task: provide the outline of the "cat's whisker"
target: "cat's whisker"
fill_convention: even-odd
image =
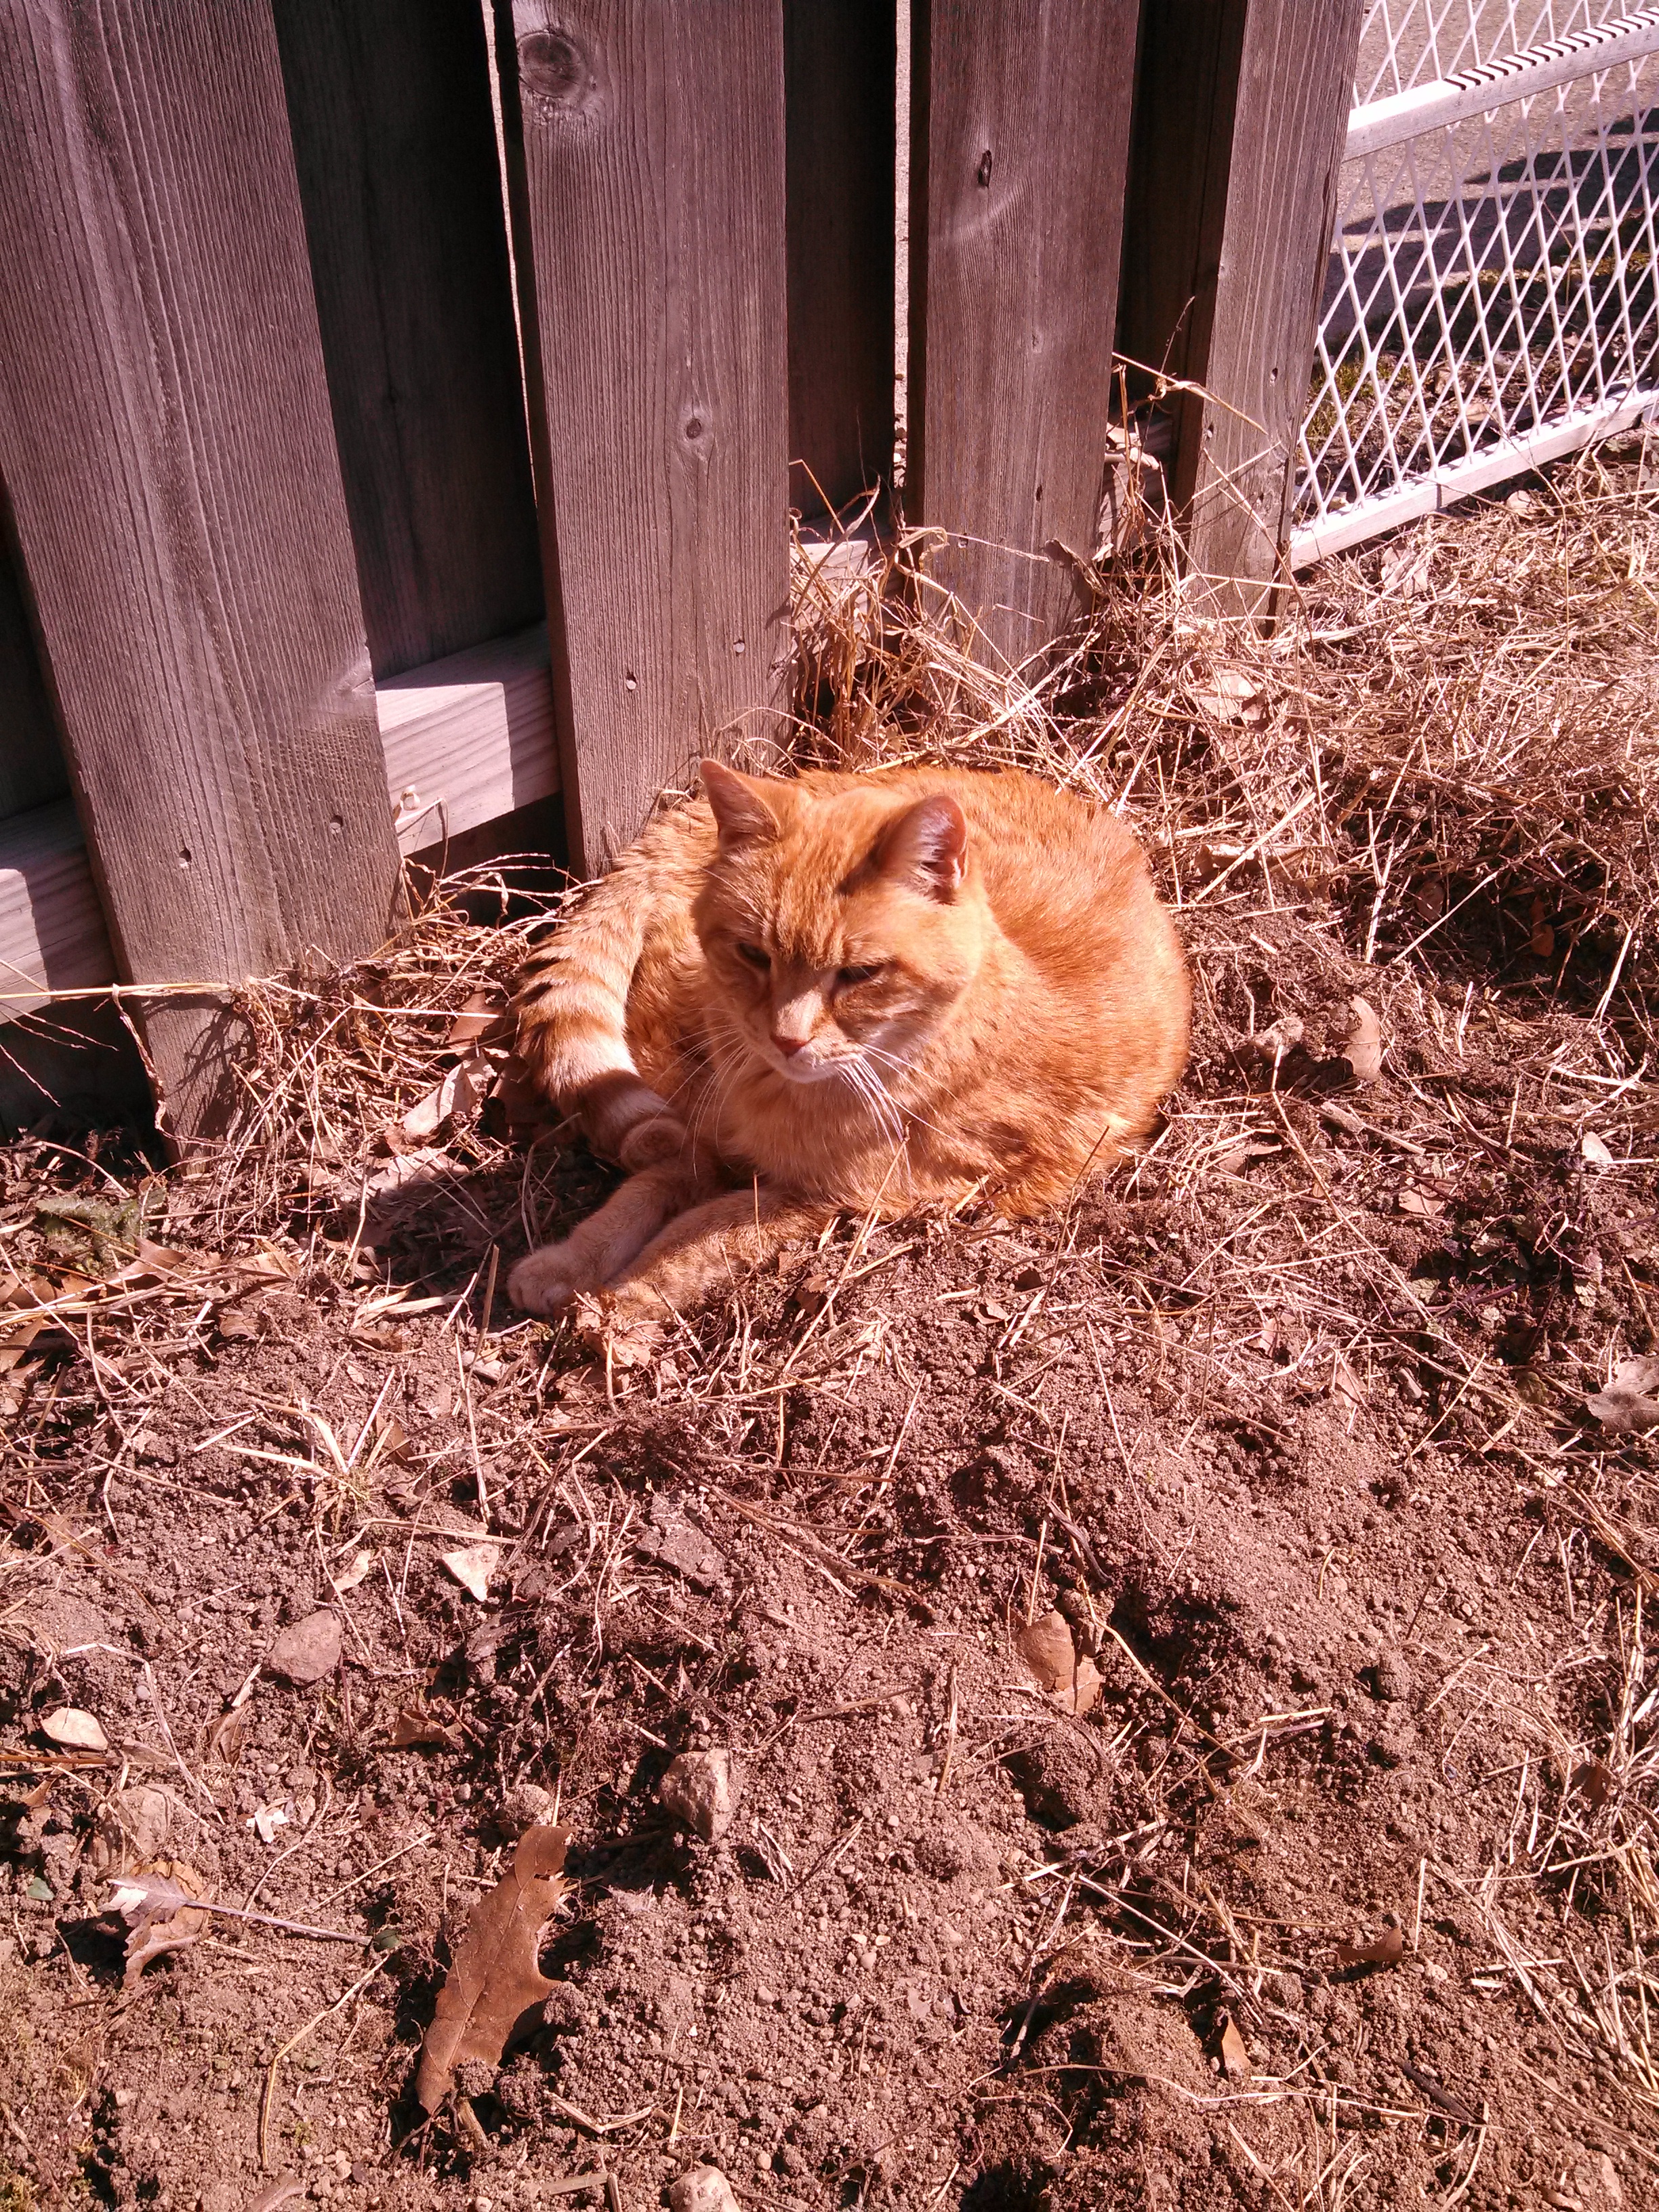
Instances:
[[[879,1128],[898,1146],[904,1144],[906,1133],[902,1115],[874,1069],[860,1058],[845,1062],[847,1072],[854,1089],[869,1109]]]

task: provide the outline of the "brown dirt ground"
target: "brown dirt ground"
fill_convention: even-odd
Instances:
[[[0,2205],[530,2207],[569,2175],[608,2171],[633,2212],[699,2156],[722,2167],[744,2207],[1084,2208],[1639,2207],[1659,2194],[1658,2004],[1653,1440],[1599,1429],[1583,1406],[1616,1359],[1650,1349],[1659,1271],[1652,1104],[1632,1024],[1595,1011],[1609,961],[1554,986],[1524,897],[1413,960],[1362,959],[1376,908],[1341,885],[1291,898],[1267,871],[1188,914],[1201,1010],[1193,1068],[1158,1146],[1057,1220],[848,1224],[706,1316],[647,1375],[606,1377],[568,1336],[504,1312],[488,1260],[592,1206],[605,1178],[586,1159],[458,1122],[401,1191],[367,1193],[338,1099],[356,1099],[363,1146],[455,1056],[439,1030],[413,1073],[346,1022],[354,1068],[235,1160],[240,1227],[222,1173],[153,1175],[154,1140],[43,1125],[9,1152],[0,1220],[10,1256],[82,1303],[16,1362],[0,1518]],[[542,1953],[557,1990],[508,2057],[424,2127],[411,2088],[422,2035],[469,1909],[506,1869],[518,1830],[557,1807],[575,1883]],[[137,1863],[189,1868],[206,1895],[348,1936],[337,1943],[223,1917],[124,1985],[109,1871]],[[451,917],[428,963],[358,976],[364,999],[457,1007],[518,940]],[[713,1844],[675,1828],[654,1789],[673,1753],[728,1747],[740,1785],[736,1820]],[[1015,1637],[1057,1607],[1103,1683],[1080,1716],[1036,1687]],[[1318,678],[1426,714],[1416,679],[1364,635],[1308,658]],[[324,1608],[343,1632],[340,1662],[307,1688],[260,1670],[279,1631]],[[1382,1016],[1382,1073],[1362,1087],[1332,1063],[1358,989]],[[110,1752],[53,1752],[39,1724],[64,1705],[95,1715]],[[1374,601],[1382,551],[1340,573],[1320,622]],[[482,1602],[440,1560],[489,1534],[501,1547]],[[264,1039],[291,1074],[321,1024],[307,1002]],[[1498,580],[1488,658],[1516,635],[1519,586]],[[1376,860],[1365,769],[1342,820]],[[1294,1014],[1305,1042],[1279,1061],[1252,1039]],[[181,1256],[118,1275],[141,1229]],[[202,1255],[266,1249],[282,1268],[214,1268]],[[1420,905],[1371,946],[1397,951]],[[396,1746],[410,1713],[434,1741]]]

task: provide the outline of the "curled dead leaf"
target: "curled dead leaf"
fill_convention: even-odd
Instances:
[[[489,1585],[500,1560],[501,1546],[494,1542],[484,1542],[441,1554],[441,1563],[453,1577],[481,1603],[488,1599]]]
[[[1052,1610],[1020,1627],[1016,1635],[1016,1645],[1022,1659],[1042,1691],[1054,1693],[1071,1689],[1075,1672],[1075,1650],[1069,1625],[1057,1610]]]
[[[45,1715],[39,1724],[40,1731],[51,1741],[65,1748],[101,1753],[109,1750],[108,1738],[94,1716],[80,1709],[62,1706]]]
[[[1366,1966],[1391,1967],[1399,1964],[1404,1956],[1405,1942],[1403,1931],[1398,1925],[1385,1926],[1382,1934],[1376,1938],[1340,1942],[1336,1947],[1336,1959],[1340,1966],[1349,1968]]]
[[[412,1106],[393,1127],[398,1139],[416,1145],[428,1143],[447,1121],[468,1116],[481,1099],[494,1073],[490,1063],[482,1054],[473,1054],[447,1072],[441,1082]]]
[[[1602,1390],[1586,1398],[1586,1409],[1601,1425],[1619,1433],[1644,1434],[1659,1426],[1659,1358],[1643,1356],[1623,1360]]]
[[[1612,1771],[1603,1760],[1595,1759],[1579,1765],[1571,1774],[1570,1788],[1583,1794],[1592,1811],[1599,1811],[1607,1802],[1613,1791],[1614,1779]]]
[[[1355,1080],[1364,1085],[1376,1082],[1382,1071],[1382,1042],[1379,1017],[1367,1000],[1360,996],[1349,1000],[1353,1022],[1343,1047],[1343,1054],[1352,1069]]]
[[[451,2087],[456,2067],[472,2058],[497,2065],[515,2032],[538,2013],[557,1985],[542,1975],[538,1964],[540,1933],[570,1886],[562,1876],[568,1834],[559,1826],[535,1826],[520,1840],[509,1873],[474,1906],[442,1989],[427,2033],[416,2085],[418,2100],[428,2113],[436,2111]]]
[[[473,993],[451,1025],[445,1040],[446,1048],[452,1049],[482,1040],[505,1040],[511,1034],[512,1021],[501,994],[486,989]]]
[[[1224,665],[1215,665],[1207,681],[1201,681],[1190,689],[1193,703],[1220,721],[1258,723],[1266,718],[1266,705],[1262,686],[1255,678],[1243,670]]]
[[[1078,1656],[1069,1624],[1056,1609],[1019,1628],[1015,1643],[1022,1660],[1042,1689],[1058,1698],[1066,1710],[1079,1714],[1091,1709],[1101,1695],[1102,1678],[1091,1658]]]
[[[437,1747],[454,1750],[465,1747],[459,1735],[439,1718],[414,1706],[399,1710],[388,1738],[390,1747]]]
[[[183,1861],[161,1859],[147,1868],[118,1876],[113,1881],[109,1906],[126,1922],[129,1931],[125,1953],[124,1988],[132,1989],[146,1965],[156,1958],[193,1944],[210,1924],[211,1913],[205,1908],[207,1885],[202,1875]]]
[[[1218,2039],[1218,2051],[1223,2069],[1228,2079],[1237,2081],[1249,2081],[1253,2071],[1248,2046],[1231,2014],[1224,2013],[1221,2016]]]
[[[343,1594],[357,1587],[367,1577],[374,1565],[374,1553],[366,1548],[359,1548],[338,1577],[332,1578],[331,1586],[336,1594]]]

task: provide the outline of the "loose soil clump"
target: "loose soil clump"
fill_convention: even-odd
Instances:
[[[1206,615],[1153,541],[1042,669],[987,675],[925,577],[801,578],[800,756],[1019,762],[1122,806],[1179,907],[1198,988],[1194,1061],[1155,1142],[1050,1220],[849,1221],[685,1325],[654,1365],[608,1372],[572,1334],[505,1310],[505,1267],[596,1203],[609,1182],[514,1084],[498,1008],[526,939],[559,905],[485,870],[422,895],[418,919],[372,963],[246,991],[246,1109],[219,1152],[168,1170],[143,1136],[41,1125],[10,1149],[0,1221],[10,1274],[0,1554],[0,2206],[653,2206],[701,2163],[745,2207],[1076,2208],[1639,2206],[1659,2191],[1656,1506],[1659,1107],[1653,1087],[1657,507],[1631,461],[1601,457],[1327,567],[1264,641]],[[419,2065],[442,1989],[446,2014],[496,2023],[505,2051]]]

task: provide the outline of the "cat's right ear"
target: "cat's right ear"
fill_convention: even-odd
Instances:
[[[710,758],[699,763],[702,783],[714,814],[722,850],[750,842],[775,840],[779,833],[780,823],[765,799],[761,784]]]

